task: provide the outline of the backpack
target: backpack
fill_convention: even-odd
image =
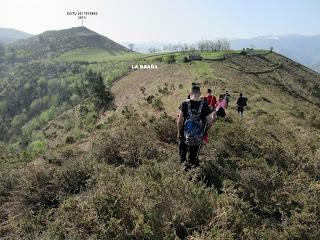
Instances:
[[[241,107],[247,106],[247,98],[243,97],[240,97],[237,104]]]
[[[204,129],[202,120],[200,118],[201,113],[204,102],[203,99],[200,104],[199,108],[196,114],[193,114],[191,110],[191,103],[189,100],[187,103],[188,112],[188,116],[184,124],[184,135],[185,143],[189,146],[194,146],[199,145],[202,143],[204,134]]]
[[[247,98],[243,98],[243,106],[247,106]]]

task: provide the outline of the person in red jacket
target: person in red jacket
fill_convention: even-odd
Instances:
[[[213,94],[212,96],[212,92],[211,89],[208,89],[207,92],[207,96],[205,96],[205,100],[206,100],[208,104],[212,111],[213,109],[214,111],[217,102],[216,98]]]
[[[204,97],[204,99],[208,104],[212,112],[213,111],[215,114],[215,109],[217,101],[215,96],[213,94],[212,96],[212,91],[213,90],[209,89],[207,91],[207,96]],[[208,133],[204,135],[204,143],[208,143]]]

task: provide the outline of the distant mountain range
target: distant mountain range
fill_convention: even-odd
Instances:
[[[253,46],[260,49],[268,49],[272,46],[276,52],[278,52],[315,70],[320,71],[320,35],[316,36],[309,36],[297,35],[291,34],[293,35],[275,36],[273,35],[257,37],[248,39],[235,39],[231,40],[231,48],[236,50]],[[147,53],[150,47],[154,47],[160,49],[165,45],[168,45],[168,43],[154,42],[148,43],[137,43],[133,45],[135,46],[134,50],[140,52]],[[128,46],[129,43],[123,43],[124,46]]]
[[[154,42],[148,42],[144,43],[134,43],[133,42],[134,46],[133,50],[137,52],[144,53],[149,53],[149,49],[152,48],[154,48],[162,50],[163,46],[167,45],[170,43]],[[129,47],[130,42],[122,42],[121,44],[124,46]]]
[[[0,43],[2,44],[6,44],[14,42],[18,40],[27,38],[33,35],[20,31],[15,29],[7,28],[1,28],[0,26]]]
[[[292,35],[286,35],[282,36],[265,36],[248,39],[239,39],[231,40],[231,45],[233,49],[241,49],[247,47],[253,46],[256,48],[267,49],[272,46],[276,52],[280,53],[313,69],[320,71],[320,35],[314,36]]]
[[[129,51],[124,46],[128,46],[129,42],[122,43],[122,46],[105,37],[94,32],[84,27],[76,27],[71,29],[56,31],[48,31],[38,35],[33,36],[22,31],[8,28],[0,28],[0,43],[8,45],[18,50],[22,50],[28,53],[32,52],[33,57],[46,57],[52,53],[59,54],[75,49],[89,47],[106,49],[110,51]],[[240,49],[254,46],[254,48],[264,49],[268,49],[272,46],[274,50],[317,71],[320,71],[320,35],[312,36],[307,36],[291,34],[291,35],[276,36],[274,35],[263,36],[247,39],[235,39],[231,40],[231,49]],[[151,46],[160,49],[169,43],[153,42],[148,43],[135,43],[133,50],[138,52],[147,53]]]

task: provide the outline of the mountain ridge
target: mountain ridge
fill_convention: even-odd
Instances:
[[[26,39],[22,39],[16,42],[6,45],[7,49],[13,49],[16,53],[17,57],[23,60],[30,59],[37,60],[42,59],[46,59],[58,56],[66,52],[71,51],[77,49],[90,47],[99,48],[106,50],[113,54],[124,52],[129,52],[129,50],[123,46],[106,37],[95,32],[85,27],[80,26],[66,29],[58,30],[49,30],[37,35],[35,35]]]
[[[190,53],[184,52],[150,55],[138,55],[134,61],[142,64],[157,63],[159,68],[151,70],[130,70],[130,61],[79,62],[42,61],[25,64],[25,69],[14,71],[14,77],[6,78],[8,93],[0,102],[0,117],[5,116],[13,129],[23,129],[25,134],[15,140],[20,142],[8,146],[1,144],[0,159],[0,205],[0,237],[20,239],[48,239],[59,236],[64,239],[176,239],[182,233],[195,239],[314,239],[319,238],[318,212],[313,210],[320,205],[315,195],[320,195],[318,166],[320,129],[319,100],[319,74],[277,53],[268,51],[257,51],[253,54],[244,54],[239,51],[209,52],[198,52],[206,57],[201,61],[185,61]],[[217,119],[209,133],[209,141],[200,151],[200,166],[194,171],[186,172],[179,159],[176,137],[176,115],[180,103],[186,98],[194,81],[201,84],[202,95],[210,87],[216,97],[228,90],[230,97],[226,118]],[[96,84],[109,77],[115,71],[110,92],[113,96],[102,111],[95,106],[95,94],[86,91],[90,85],[84,84],[88,78],[98,92],[105,86]],[[241,91],[249,101],[241,121],[236,110],[236,101]],[[29,101],[12,121],[8,120],[14,106],[24,103]],[[27,146],[21,151],[10,151],[19,144]],[[52,107],[61,109],[62,114],[55,115]],[[64,107],[67,102],[74,103],[68,108]]]
[[[22,31],[11,28],[4,28],[0,27],[0,43],[3,44],[7,44],[20,40],[20,39],[24,39],[32,36],[33,35]]]
[[[252,46],[257,49],[268,49],[273,46],[275,52],[276,51],[286,56],[319,72],[320,70],[320,35],[312,35],[312,36],[297,34],[287,34],[285,35],[270,35],[258,36],[250,38],[234,38],[230,39],[231,48],[235,50],[240,50],[243,48],[249,48]],[[135,50],[140,52],[147,53],[150,47],[155,47],[161,49],[164,45],[168,45],[168,43],[154,42],[149,42],[145,43],[135,43]],[[123,44],[129,44],[127,42]]]

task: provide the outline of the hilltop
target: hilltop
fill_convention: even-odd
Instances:
[[[15,52],[16,56],[20,61],[27,60],[35,60],[52,58],[60,55],[66,52],[71,51],[76,49],[89,48],[97,48],[108,52],[113,55],[124,52],[129,52],[128,49],[104,36],[101,35],[85,27],[75,27],[68,29],[47,31],[38,35],[33,36],[16,42],[8,45],[7,48]]]
[[[73,53],[72,60],[47,63],[43,65],[28,65],[19,71],[22,76],[28,76],[33,67],[38,75],[31,81],[24,80],[23,84],[8,85],[12,78],[8,78],[4,88],[11,89],[21,85],[20,91],[10,91],[5,99],[11,99],[18,92],[20,106],[23,99],[31,100],[31,96],[41,95],[41,101],[33,98],[32,110],[21,107],[14,122],[18,126],[10,131],[22,128],[24,133],[15,132],[14,144],[4,144],[0,156],[2,168],[0,182],[0,237],[47,239],[176,239],[188,235],[190,239],[318,239],[320,235],[318,227],[320,186],[318,169],[320,153],[320,124],[319,105],[320,74],[277,53],[259,51],[251,55],[242,55],[237,51],[199,52],[205,59],[201,61],[185,61],[190,52],[183,52],[152,55],[136,54],[127,58],[110,58],[107,53],[99,53],[99,61],[93,61],[98,53],[86,51],[88,62],[84,61],[84,56]],[[180,163],[177,152],[175,116],[180,103],[186,98],[192,82],[200,83],[203,94],[209,86],[216,95],[229,91],[232,96],[226,119],[219,119],[209,133],[209,142],[200,153],[201,167],[193,172],[185,173]],[[102,108],[96,105],[96,95],[88,91],[88,85],[84,84],[89,78],[98,83],[101,78],[88,75],[89,69],[100,73],[108,87],[108,101]],[[241,91],[249,99],[243,122],[236,113],[236,98]],[[157,70],[130,70],[131,64],[152,64],[158,64]],[[7,103],[6,121],[12,114],[12,102]],[[25,123],[22,114],[33,119]],[[60,110],[53,113],[52,106]],[[17,150],[19,143],[24,149]],[[45,98],[53,90],[54,94]]]

